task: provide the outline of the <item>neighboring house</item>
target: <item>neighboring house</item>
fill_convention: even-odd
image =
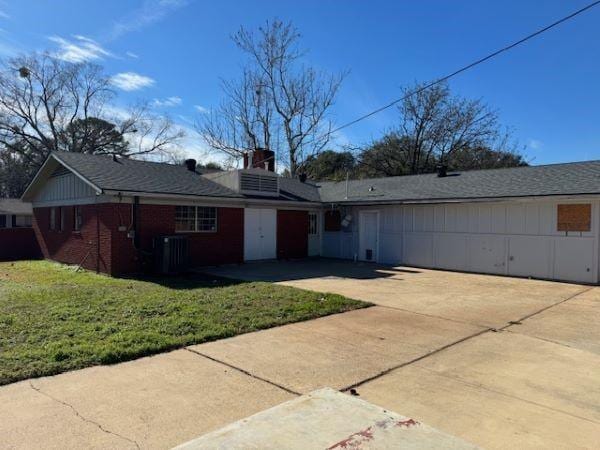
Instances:
[[[22,200],[34,202],[34,226],[45,257],[114,274],[139,271],[140,261],[152,253],[154,237],[174,234],[188,236],[191,264],[199,266],[278,258],[298,258],[315,255],[411,266],[594,283],[599,282],[600,230],[600,161],[480,171],[317,183],[279,177],[273,170],[271,151],[258,151],[245,160],[246,169],[206,173],[195,170],[195,161],[187,160],[188,167],[74,153],[52,153],[26,191]]]
[[[0,198],[0,261],[36,258],[40,258],[40,250],[36,240],[32,225],[32,205],[29,203],[25,203],[18,199],[6,199]]]

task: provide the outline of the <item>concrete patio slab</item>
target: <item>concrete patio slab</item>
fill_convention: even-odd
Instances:
[[[0,425],[0,435],[3,441],[13,443],[12,448],[127,448],[162,449],[170,447],[295,397],[280,389],[185,350],[111,366],[96,367],[30,381],[38,392],[30,388],[27,381],[0,389],[0,403],[2,410]],[[27,397],[21,397],[20,392],[25,392]],[[7,422],[4,417],[13,418]]]
[[[255,450],[286,449],[290,450],[359,448],[366,449],[404,449],[409,450],[439,448],[450,450],[469,449],[478,448],[473,445],[438,431],[424,424],[331,389],[325,388],[289,401],[177,447],[177,450],[215,449],[240,450]]]
[[[0,388],[0,448],[7,449],[29,449],[40,448],[56,450],[69,449],[104,449],[113,448],[136,449],[135,444],[124,438],[101,429],[99,425],[90,420],[84,420],[80,417],[66,404],[62,404],[51,398],[33,389],[28,380]]]
[[[374,264],[324,259],[226,266],[208,269],[211,274],[239,279],[271,281],[308,290],[335,293],[385,306],[483,326],[500,328],[510,321],[517,320],[543,308],[560,302],[589,288],[585,286],[563,283],[496,276],[460,273],[416,268],[383,266]]]
[[[363,398],[388,408],[397,410],[445,431],[487,448],[517,447],[522,448],[592,448],[597,444],[600,433],[600,386],[597,381],[600,370],[600,357],[594,354],[510,332],[492,333],[488,332],[423,360],[359,387],[358,391]]]
[[[376,375],[381,372],[420,357],[440,348],[485,330],[477,326],[381,307],[373,307],[295,324],[190,347],[204,355],[248,371],[260,377],[277,383],[299,393],[306,393],[322,387],[341,389]]]
[[[488,390],[484,387],[457,380],[413,365],[396,371],[358,388],[361,398],[393,410],[401,410],[404,414],[487,449],[562,449],[567,450],[596,448],[600,429],[598,424],[539,406],[528,401]]]
[[[549,309],[529,319],[518,325],[511,326],[508,330],[521,334],[525,334],[594,353],[600,356],[600,288],[594,288],[578,296],[570,301]]]

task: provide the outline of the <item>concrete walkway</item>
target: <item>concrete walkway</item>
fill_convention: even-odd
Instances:
[[[403,268],[391,268],[318,260],[309,262],[250,265],[217,269],[216,274],[248,279],[263,278],[271,273],[271,279],[304,288],[340,293],[373,301],[379,306],[230,338],[113,366],[96,367],[45,378],[25,381],[0,388],[0,432],[2,448],[169,448],[306,393],[326,386],[345,391],[355,388],[361,398],[485,448],[595,448],[600,434],[600,288],[538,281]]]

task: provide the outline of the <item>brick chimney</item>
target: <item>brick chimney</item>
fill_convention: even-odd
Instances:
[[[275,153],[271,150],[260,148],[255,149],[255,150],[248,152],[243,155],[244,167],[245,169],[250,168],[258,168],[265,169],[274,173],[275,169]]]

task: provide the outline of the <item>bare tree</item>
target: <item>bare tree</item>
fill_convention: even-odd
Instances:
[[[88,63],[75,64],[59,60],[48,54],[31,54],[3,62],[0,71],[0,153],[9,153],[11,157],[2,158],[0,161],[10,161],[11,165],[24,165],[31,176],[51,151],[59,150],[98,153],[118,153],[124,156],[139,156],[168,151],[182,136],[182,132],[174,127],[168,119],[155,117],[144,107],[137,107],[126,113],[113,114],[115,108],[108,107],[115,94],[111,88],[109,78],[103,74],[101,67]],[[0,171],[7,171],[7,164],[0,164]],[[0,182],[8,177],[3,174]]]
[[[494,144],[501,139],[502,134],[497,113],[480,100],[471,100],[452,95],[447,84],[441,84],[422,90],[422,84],[417,84],[413,87],[404,89],[404,94],[417,93],[408,95],[399,107],[401,122],[397,133],[404,138],[405,149],[408,153],[408,164],[410,173],[419,173],[427,169],[435,161],[446,165],[454,152],[465,149],[479,147],[494,148]]]
[[[248,64],[238,82],[222,82],[225,98],[224,102],[200,121],[197,128],[210,147],[231,157],[238,157],[247,150],[264,147],[275,151],[279,160],[286,166],[293,177],[300,170],[308,157],[316,155],[329,143],[332,126],[328,115],[345,74],[327,75],[318,72],[313,68],[299,64],[305,53],[298,48],[300,34],[292,24],[276,20],[267,23],[255,33],[242,27],[232,38],[237,47],[249,56]]]

